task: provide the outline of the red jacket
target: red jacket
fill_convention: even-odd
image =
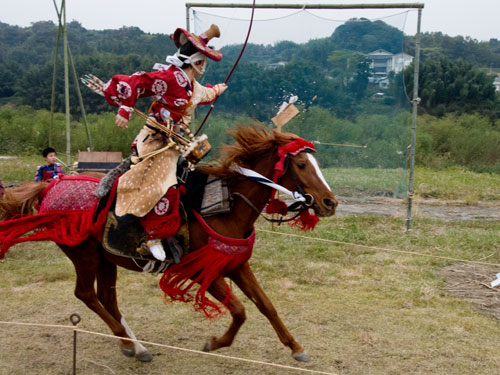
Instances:
[[[193,96],[193,86],[183,70],[171,64],[167,69],[152,72],[148,73],[143,71],[137,72],[130,76],[126,75],[115,75],[106,84],[103,90],[106,99],[111,105],[120,107],[118,114],[130,120],[132,109],[139,98],[142,97],[154,96],[155,101],[150,111],[158,121],[164,122],[168,119],[172,120],[177,123],[181,121],[186,112],[187,108],[193,105],[204,104],[208,104],[215,100],[216,96],[215,90],[209,86],[201,88],[205,89],[210,88],[211,95],[205,95],[203,101],[196,103],[190,103]]]

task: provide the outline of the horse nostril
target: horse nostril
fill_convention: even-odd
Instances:
[[[323,201],[324,206],[329,210],[330,210],[334,209],[336,205],[336,201],[333,200],[329,198],[324,198]]]

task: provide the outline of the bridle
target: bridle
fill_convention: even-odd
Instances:
[[[237,192],[233,192],[230,198],[234,200],[235,196],[239,197],[250,207],[267,221],[278,224],[294,220],[304,212],[313,206],[314,202],[314,197],[303,190],[293,169],[289,167],[289,153],[285,157],[283,168],[281,176],[277,177],[275,182],[252,170],[238,166],[234,166],[233,170],[250,179],[251,180],[265,185],[283,193],[291,197],[295,201],[287,206],[287,212],[296,212],[295,216],[285,219],[283,215],[279,219],[267,218],[244,194]],[[291,177],[295,185],[296,191],[291,191],[278,183],[286,173],[288,169]],[[306,152],[309,150],[301,150]]]

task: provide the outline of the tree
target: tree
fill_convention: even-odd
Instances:
[[[492,116],[498,115],[500,108],[500,103],[496,97],[493,85],[493,78],[473,65],[461,60],[454,62],[450,61],[445,55],[435,60],[427,59],[421,64],[419,78],[419,96],[421,100],[421,105],[428,113],[441,116],[449,112],[478,112]],[[407,85],[407,91],[410,98],[413,91],[413,63],[405,71],[405,81]]]
[[[341,86],[346,93],[350,94],[359,99],[364,96],[368,83],[368,79],[371,74],[370,63],[371,65],[371,60],[361,53],[343,50],[337,50],[332,53],[328,59],[331,67],[332,67],[331,72],[335,80],[340,83]]]
[[[393,53],[397,53],[401,52],[403,33],[402,31],[379,20],[373,22],[364,18],[353,19],[336,28],[331,38],[336,49],[341,49],[368,53],[377,49],[383,49]]]

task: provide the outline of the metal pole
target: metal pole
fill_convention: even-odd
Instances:
[[[424,3],[412,3],[372,4],[360,4],[256,4],[254,8],[265,8],[272,9],[276,8],[297,9],[373,9],[396,8],[415,8],[420,9],[424,8]],[[218,8],[253,8],[252,4],[219,3],[186,3],[186,8],[195,7]]]
[[[418,18],[416,40],[414,72],[414,81],[412,105],[412,125],[411,138],[410,161],[409,179],[408,196],[407,219],[407,223],[406,227],[407,232],[411,231],[411,217],[412,203],[414,192],[414,176],[415,154],[416,140],[417,118],[418,105],[420,101],[418,97],[419,71],[420,49],[420,31],[422,10],[418,9]]]
[[[65,101],[66,123],[66,149],[67,165],[70,165],[70,155],[71,151],[70,140],[70,116],[69,93],[69,80],[68,57],[68,46],[66,24],[66,13],[65,0],[63,0],[62,4],[63,14],[63,30],[64,52],[64,68],[65,90]]]
[[[190,32],[190,3],[186,3],[186,30]]]

